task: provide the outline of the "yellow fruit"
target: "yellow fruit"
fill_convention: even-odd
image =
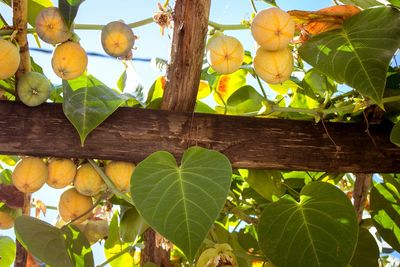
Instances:
[[[39,73],[35,72],[28,72],[21,76],[17,86],[17,90],[19,98],[25,105],[32,107],[37,106],[45,102],[49,98],[52,87],[48,79],[43,75]]]
[[[87,55],[85,51],[79,44],[69,41],[57,46],[53,53],[52,62],[52,67],[57,76],[65,80],[69,80],[74,79],[78,77],[83,74],[86,69],[88,61]]]
[[[94,196],[98,194],[98,193],[106,188],[106,186],[104,182],[100,176],[94,168],[88,163],[82,165],[81,166],[77,171],[77,173],[75,177],[74,184],[77,191],[84,195],[89,196]]]
[[[105,170],[106,175],[110,178],[119,191],[126,193],[130,191],[130,182],[132,174],[135,168],[135,164],[126,162],[114,161],[106,165]]]
[[[63,188],[71,184],[73,181],[76,174],[76,166],[72,160],[68,159],[55,159],[50,162],[48,166],[48,173],[49,171],[48,177],[46,181],[47,184],[52,187],[58,189]]]
[[[85,213],[91,209],[93,205],[92,197],[85,196],[81,194],[74,188],[70,188],[62,193],[60,197],[58,208],[61,217],[66,223]],[[88,212],[87,214],[73,222],[75,224],[79,224],[83,222],[91,216],[93,212]]]
[[[211,67],[217,72],[223,74],[230,74],[238,70],[243,62],[244,56],[244,49],[240,41],[233,37],[224,35],[220,35],[211,39],[208,44],[206,49],[207,55],[207,60]]]
[[[9,229],[13,227],[15,219],[9,212],[0,210],[0,229]]]
[[[261,48],[259,48],[256,53],[253,63],[254,65],[254,69],[258,76],[266,82],[272,84],[278,84],[283,82],[289,79],[291,74],[293,70],[293,57],[291,51],[287,48],[281,50],[275,51],[267,51]]]
[[[114,57],[126,57],[130,53],[133,48],[135,40],[135,37],[130,27],[128,27],[125,23],[118,21],[113,21],[104,26],[101,33],[101,42],[104,50],[108,54]]]
[[[263,49],[273,51],[280,50],[287,47],[291,39],[293,38],[295,29],[295,23],[291,16],[282,10],[278,8],[270,8],[258,12],[251,24],[251,31],[254,39]]]
[[[19,161],[14,170],[12,176],[13,183],[19,191],[26,193],[31,193],[36,191],[40,189],[44,184],[48,176],[48,169],[45,163],[39,158],[33,157],[29,157],[23,159]]]
[[[19,50],[15,45],[8,41],[1,39],[0,40],[0,80],[3,80],[8,78],[14,75],[18,68],[20,63],[20,57]]]
[[[38,14],[35,25],[36,31],[38,35],[42,40],[46,42],[55,45],[67,41],[72,35],[64,21],[64,20],[58,8],[54,7],[49,7],[44,9]]]

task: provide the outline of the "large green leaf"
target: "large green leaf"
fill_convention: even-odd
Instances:
[[[14,261],[16,254],[16,247],[14,242],[10,237],[4,236],[0,236],[0,267],[7,267],[11,266]]]
[[[119,232],[118,217],[117,211],[113,216],[109,228],[109,235],[105,242],[104,246],[104,250],[106,258],[109,259],[115,256],[120,255],[109,263],[111,267],[115,267],[134,266],[134,259],[129,252],[131,247],[128,243],[122,242],[120,236]],[[123,250],[125,253],[121,254]]]
[[[376,184],[371,190],[370,197],[370,203],[372,220],[379,233],[388,244],[390,245],[396,250],[400,252],[400,185],[400,181],[394,178],[386,177],[385,183]]]
[[[375,239],[367,229],[361,227],[359,230],[359,235],[356,249],[351,262],[350,267],[379,267],[378,261],[379,257],[379,248]]]
[[[80,4],[86,0],[60,0],[58,1],[59,5],[58,6],[61,12],[68,27],[70,27],[74,21],[75,18],[77,14]]]
[[[229,160],[222,153],[198,147],[192,147],[185,151],[179,168],[175,159],[170,153],[163,151],[156,152],[138,164],[132,176],[131,185],[132,198],[139,212],[148,223],[152,227],[180,248],[186,255],[189,260],[193,260],[204,239],[224,205],[229,191],[232,172]]]
[[[289,197],[267,205],[260,219],[258,230],[259,241],[260,247],[267,257],[278,267],[285,266],[313,266],[336,267],[347,266],[351,259],[357,243],[358,233],[358,225],[355,211],[349,199],[341,190],[330,184],[322,182],[312,182],[305,186],[300,192],[300,203]]]
[[[68,81],[63,80],[63,94],[64,98],[63,107],[63,111],[66,116],[74,126],[80,135],[81,142],[82,146],[88,134],[93,130],[115,111],[119,106],[123,104],[125,100],[124,96],[117,93],[89,74],[88,76],[82,76],[76,79]]]
[[[397,122],[393,128],[391,132],[390,137],[391,142],[400,147],[400,122]]]
[[[376,0],[342,0],[339,2],[342,2],[344,4],[355,5],[360,7],[364,9],[366,9],[375,6],[383,5],[383,4]]]
[[[327,32],[315,36],[305,43],[300,48],[300,53],[301,57],[314,67],[327,75],[332,77],[338,82],[345,83],[359,91],[363,95],[371,99],[380,105],[384,91],[387,72],[391,58],[400,45],[400,18],[399,11],[390,7],[380,7],[366,10],[352,17],[344,22],[342,29]]]
[[[252,188],[258,193],[266,199],[270,201],[273,201],[283,195],[286,189],[282,185],[282,177],[281,173],[277,171],[257,170],[249,170],[249,175],[248,173],[247,181]]]
[[[69,267],[72,266],[94,266],[92,251],[88,242],[78,230],[69,226],[63,227],[63,229],[59,229],[45,222],[35,218],[27,216],[19,216],[15,222],[15,233],[20,243],[36,257],[40,260],[51,266]]]

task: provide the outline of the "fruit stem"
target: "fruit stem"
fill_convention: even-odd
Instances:
[[[268,98],[264,88],[258,75],[256,74],[255,73],[256,78],[261,90],[266,101],[268,101]]]
[[[107,260],[96,266],[97,267],[101,267],[105,266],[117,258],[128,252],[129,252],[133,250],[135,246],[129,246],[125,248],[116,254],[115,254],[111,257],[107,259]]]
[[[250,0],[251,5],[254,12],[254,13],[258,13],[257,9],[255,5],[254,0]]]
[[[241,30],[248,29],[249,27],[248,25],[240,24],[221,24],[214,22],[210,20],[209,20],[208,24],[211,28],[212,27],[217,30]]]
[[[83,217],[87,215],[88,214],[100,204],[100,202],[104,200],[108,194],[107,190],[106,192],[101,195],[93,205],[93,206],[86,211],[80,215],[74,218],[65,225],[67,226],[78,220]]]

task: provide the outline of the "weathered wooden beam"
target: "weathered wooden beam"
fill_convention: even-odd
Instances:
[[[220,151],[228,157],[235,168],[252,168],[302,170],[320,170],[334,172],[370,173],[377,172],[400,172],[400,149],[388,141],[392,125],[370,125],[370,133],[376,144],[376,147],[365,131],[365,124],[326,123],[327,131],[340,148],[339,152],[327,135],[322,125],[311,122],[218,115],[124,108],[119,109],[89,135],[83,148],[80,144],[79,135],[65,117],[60,104],[45,104],[34,108],[30,108],[18,103],[0,101],[0,154],[88,158],[122,160],[139,162],[153,152],[161,150],[169,151],[179,158],[189,146],[197,145]]]
[[[208,26],[208,19],[210,10],[211,0],[178,0],[175,2],[174,15],[174,29],[173,40],[171,50],[171,61],[168,68],[168,83],[164,93],[162,105],[162,109],[169,110],[189,112],[194,110],[197,93],[203,60],[206,37]]]

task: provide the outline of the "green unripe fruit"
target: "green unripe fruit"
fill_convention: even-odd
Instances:
[[[51,85],[48,79],[43,75],[39,73],[35,72],[28,72],[22,76],[18,82],[17,89],[19,99],[26,105],[32,107],[37,106],[45,102],[49,98],[51,90]]]

